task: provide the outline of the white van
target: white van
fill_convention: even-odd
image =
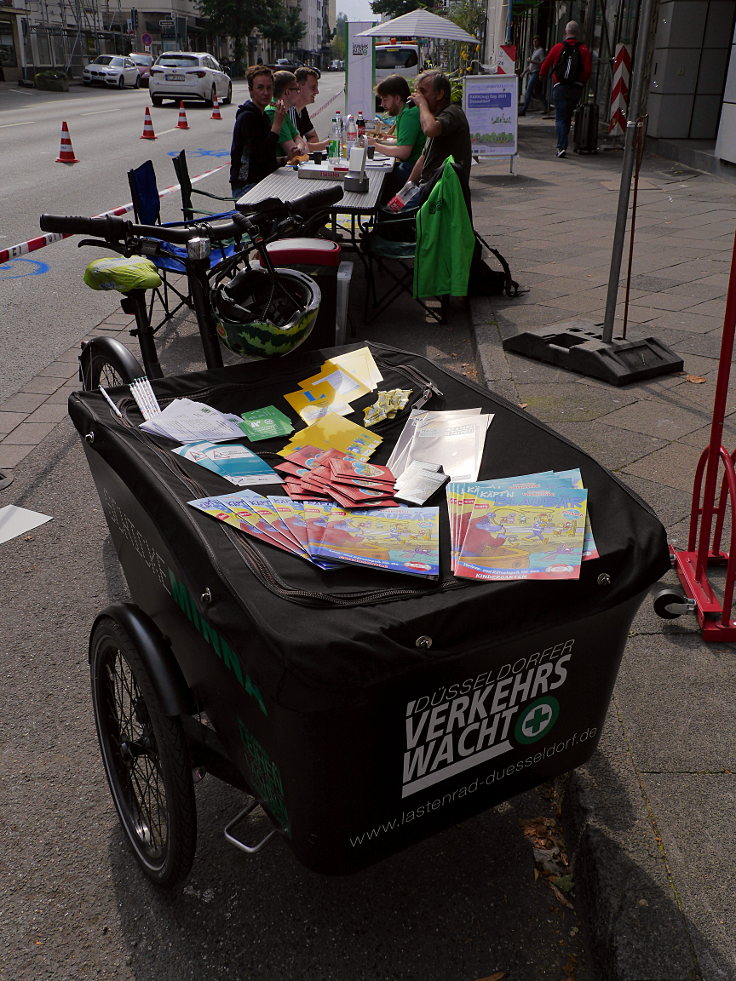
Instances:
[[[418,43],[392,43],[386,44],[382,43],[375,46],[375,79],[376,83],[393,74],[400,74],[408,79],[416,76],[420,70],[420,49]]]

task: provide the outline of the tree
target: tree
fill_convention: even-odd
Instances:
[[[410,12],[418,8],[426,9],[434,12],[434,9],[437,5],[437,0],[426,0],[426,2],[421,2],[421,0],[374,0],[371,3],[371,8],[374,14],[386,15],[391,19]]]
[[[243,62],[244,51],[247,47],[247,37],[266,17],[272,5],[265,0],[196,0],[199,11],[208,18],[214,31],[234,38],[234,55],[236,63]]]
[[[486,14],[486,0],[456,0],[450,4],[447,17],[467,32],[480,40],[484,30]]]
[[[275,43],[282,54],[287,47],[296,48],[306,32],[306,23],[301,20],[299,8],[286,8],[280,0],[273,0],[268,13],[261,22],[259,26],[263,35]]]
[[[348,18],[346,14],[341,12],[337,15],[335,28],[332,34],[332,52],[335,59],[345,60],[345,36],[346,26],[348,22]]]

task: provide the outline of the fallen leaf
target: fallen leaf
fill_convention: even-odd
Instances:
[[[569,874],[565,875],[558,875],[553,877],[551,881],[557,887],[566,895],[570,893],[574,887],[574,883],[572,875]]]
[[[695,384],[700,384],[704,383],[708,380],[703,376],[687,375],[686,381]]]
[[[506,972],[500,971],[490,976],[483,978],[477,979],[477,981],[501,981],[507,976]]]
[[[524,409],[528,407],[528,403],[519,403],[518,406],[523,409]]]
[[[564,906],[569,909],[574,910],[574,907],[560,890],[550,880],[549,886],[553,894],[558,901]]]

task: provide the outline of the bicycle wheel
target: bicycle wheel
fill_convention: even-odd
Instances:
[[[116,810],[136,858],[146,874],[160,886],[170,888],[187,876],[192,864],[196,846],[196,810],[190,760],[180,719],[165,716],[141,655],[122,626],[110,617],[103,617],[97,623],[90,641],[90,670],[95,723],[105,770]]]
[[[101,385],[107,389],[126,384],[142,376],[145,372],[133,354],[118,341],[113,338],[106,337],[93,339],[84,346],[80,359],[80,380],[84,391],[96,390]]]

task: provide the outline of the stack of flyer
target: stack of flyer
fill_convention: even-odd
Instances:
[[[298,501],[282,496],[264,497],[249,489],[233,494],[190,501],[191,506],[261,541],[305,559],[324,569],[333,569],[345,564],[354,564],[434,579],[439,576],[439,508],[402,508],[346,511],[333,501]]]
[[[317,373],[299,382],[299,389],[283,396],[291,407],[308,425],[330,413],[342,416],[350,415],[354,410],[351,403],[372,391],[383,378],[368,347],[364,347],[335,357],[325,362]]]
[[[289,442],[278,452],[281,457],[288,458],[298,450],[304,448],[328,450],[335,449],[358,460],[367,461],[382,441],[381,437],[339,415],[329,412],[301,430],[296,432]]]
[[[451,482],[446,488],[451,536],[451,569],[457,577],[484,580],[579,579],[581,562],[598,556],[587,515],[587,495],[579,469],[560,472],[548,472],[476,482]]]
[[[480,408],[463,410],[430,411],[421,409],[412,411],[388,461],[388,465],[398,479],[412,462],[437,465],[454,481],[471,481],[477,479],[482,459],[487,430],[493,419],[493,415],[481,414]]]
[[[335,449],[323,450],[307,445],[296,450],[282,463],[276,464],[274,468],[284,475],[284,489],[293,500],[333,500],[345,508],[368,507],[398,507],[394,499],[394,476],[387,467],[364,462]]]
[[[220,444],[207,441],[200,441],[185,444],[171,451],[217,474],[237,486],[247,486],[263,484],[270,485],[282,482],[282,478],[256,454],[241,444]]]

